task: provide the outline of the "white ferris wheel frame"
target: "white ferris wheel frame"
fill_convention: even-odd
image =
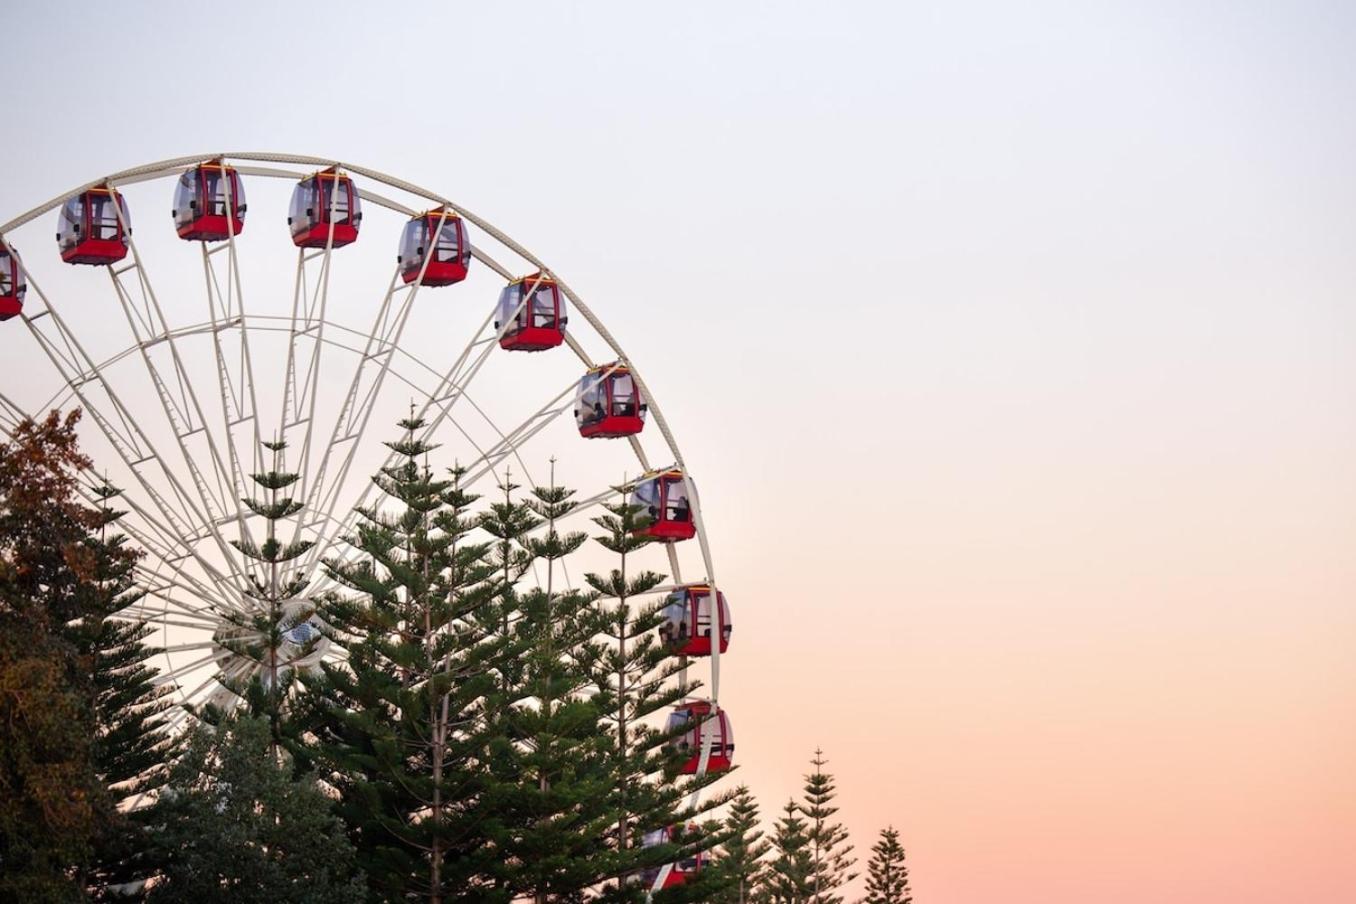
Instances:
[[[241,503],[246,475],[263,469],[261,415],[256,405],[248,338],[252,329],[289,330],[288,359],[278,439],[302,427],[301,462],[309,461],[321,349],[335,345],[361,354],[333,432],[314,473],[302,468],[297,497],[307,503],[295,526],[295,540],[307,524],[343,525],[333,512],[380,388],[398,355],[432,375],[440,372],[401,349],[398,341],[433,254],[426,255],[417,280],[402,286],[394,273],[370,332],[364,334],[326,319],[333,229],[324,249],[299,249],[290,318],[246,313],[236,252],[230,179],[223,179],[229,238],[213,247],[201,243],[210,320],[186,327],[170,328],[118,203],[111,206],[127,237],[130,261],[106,267],[136,343],[103,362],[92,359],[20,259],[31,298],[20,317],[66,384],[53,402],[73,397],[90,416],[149,498],[154,512],[131,497],[120,498],[146,526],[124,530],[160,562],[154,570],[137,567],[166,604],[156,621],[202,629],[185,603],[170,609],[176,590],[231,609],[239,604],[219,588],[246,581],[238,553],[230,549],[219,528],[234,522],[243,528],[248,515]],[[573,307],[629,371],[685,482],[713,613],[720,611],[716,574],[697,489],[662,409],[634,361],[591,309],[552,268],[491,223],[444,196],[376,170],[330,158],[267,152],[226,152],[177,157],[122,170],[74,188],[0,225],[0,247],[13,256],[7,235],[92,188],[113,188],[178,175],[205,163],[229,162],[242,175],[299,181],[313,173],[279,167],[330,168],[402,191],[442,209],[439,229],[451,211],[539,270],[539,274],[518,305],[521,312],[543,278],[552,279]],[[165,461],[104,376],[106,367],[141,353],[192,479],[190,488]],[[482,341],[493,311],[425,400],[418,417],[432,416],[423,435],[430,436],[460,399],[475,407],[465,390],[514,318]],[[176,339],[210,333],[219,376],[224,441],[218,445],[192,381],[186,376]],[[505,434],[481,411],[500,438],[492,448],[480,449],[472,480],[490,471],[571,406],[575,380],[522,423]],[[707,725],[720,717],[720,616],[713,619]],[[414,218],[422,211],[352,183],[359,199]],[[300,570],[308,574],[343,533],[334,528],[307,552]],[[0,429],[7,435],[28,413],[0,394]],[[255,460],[248,466],[239,460],[233,428],[251,426]],[[221,333],[237,329],[241,344],[240,361],[233,366],[222,349]],[[507,281],[515,275],[474,243],[470,254]],[[226,575],[197,549],[210,536],[233,574]],[[216,650],[159,678],[163,683],[208,666]],[[697,777],[706,775],[715,731],[703,730]],[[188,439],[201,433],[207,444],[208,473],[188,447]],[[564,341],[588,371],[598,365],[568,331]],[[644,474],[655,471],[637,436],[627,440]],[[674,587],[683,583],[674,543],[666,544]],[[298,341],[314,342],[304,377],[298,370]],[[92,501],[100,479],[93,472],[83,475],[85,499]],[[192,558],[213,583],[172,564]],[[152,360],[150,349],[163,344],[170,352],[170,367]],[[325,489],[332,453],[345,446],[337,472]],[[101,408],[84,389],[97,382],[108,400]],[[372,385],[364,393],[362,378],[370,362],[378,362]],[[661,888],[674,864],[664,866],[653,887]],[[577,510],[601,502],[610,492],[580,502]],[[223,275],[214,257],[227,255]],[[330,191],[332,214],[341,192]],[[701,794],[698,787],[688,804],[695,808]],[[148,475],[146,465],[158,465],[159,475]],[[680,684],[688,687],[685,663]]]

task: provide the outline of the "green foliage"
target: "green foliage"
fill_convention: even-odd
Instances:
[[[0,863],[0,899],[60,901],[88,886],[95,895],[126,878],[141,841],[136,818],[117,811],[116,803],[155,787],[162,774],[161,763],[174,752],[163,730],[164,692],[152,686],[145,625],[113,616],[140,600],[133,576],[138,555],[110,530],[122,514],[108,507],[118,494],[108,486],[94,489],[101,506],[87,506],[78,497],[78,472],[91,464],[79,451],[75,430],[79,411],[62,418],[54,411],[43,422],[22,422],[0,449],[0,688]]]
[[[681,683],[684,662],[670,656],[657,639],[657,629],[662,622],[662,601],[633,605],[633,599],[653,591],[665,578],[647,569],[631,573],[629,556],[653,540],[635,533],[648,522],[640,506],[623,502],[604,506],[608,513],[592,520],[603,532],[595,541],[618,556],[618,566],[604,575],[587,573],[586,582],[602,599],[596,640],[582,646],[577,655],[595,686],[594,702],[600,709],[609,740],[609,801],[616,815],[615,829],[606,836],[606,843],[617,852],[619,875],[630,876],[715,847],[722,838],[718,824],[689,824],[690,819],[728,802],[728,795],[710,795],[694,808],[687,806],[688,795],[719,780],[722,775],[683,776],[676,773],[676,763],[685,757],[670,746],[674,733],[654,728],[649,722],[699,686]],[[709,900],[728,884],[720,874],[712,870],[693,886],[656,893],[655,900]],[[645,833],[669,826],[688,826],[687,831],[671,843],[647,847],[640,844]],[[645,887],[640,882],[624,882],[608,888],[612,900],[644,900]]]
[[[843,904],[843,897],[832,892],[856,878],[857,874],[849,871],[856,861],[850,856],[854,846],[848,843],[848,832],[841,824],[830,822],[838,808],[831,805],[836,793],[833,777],[824,772],[822,767],[828,763],[817,749],[812,762],[815,771],[805,777],[805,801],[802,809],[808,823],[808,835],[814,871],[812,879],[813,904]]]
[[[862,904],[913,904],[904,849],[899,842],[899,833],[891,826],[882,830],[880,840],[872,847],[872,856],[868,865],[867,895]]]
[[[751,900],[762,879],[765,868],[763,859],[772,846],[759,828],[759,808],[749,789],[742,785],[735,789],[724,824],[726,839],[713,863],[719,873],[728,880],[729,887],[712,900],[717,904],[743,904]]]
[[[479,522],[469,510],[477,498],[459,487],[464,471],[454,468],[449,479],[437,478],[420,461],[431,450],[413,437],[421,422],[402,421],[407,437],[389,446],[403,458],[373,479],[395,505],[393,511],[366,509],[350,542],[362,557],[326,562],[327,571],[349,592],[332,595],[321,603],[322,618],[350,653],[346,666],[324,664],[322,677],[306,679],[313,685],[298,720],[307,730],[307,742],[296,746],[299,758],[317,764],[327,776],[374,894],[383,899],[508,900],[508,893],[486,882],[498,855],[494,788],[488,787],[483,766],[493,751],[485,730],[487,712],[499,712],[505,703],[497,694],[505,662],[520,652],[502,630],[509,613],[502,604],[503,588],[487,544],[470,539]]]
[[[812,899],[815,892],[814,883],[815,868],[807,823],[795,801],[788,801],[783,810],[783,814],[774,827],[771,843],[774,856],[767,866],[757,899],[768,904],[804,904]]]
[[[318,631],[302,644],[289,641],[288,632],[311,619],[316,608],[301,597],[310,581],[293,563],[313,547],[313,542],[304,540],[284,541],[279,537],[287,528],[285,521],[303,510],[304,504],[286,493],[298,482],[300,475],[284,470],[283,459],[287,443],[279,441],[261,443],[271,455],[271,469],[250,475],[254,483],[264,494],[264,498],[242,498],[246,508],[266,521],[262,543],[245,534],[231,543],[247,561],[254,563],[249,575],[251,604],[245,611],[222,613],[234,626],[218,632],[214,641],[235,654],[258,663],[260,669],[248,679],[227,684],[240,697],[246,711],[268,718],[275,747],[284,738],[284,708],[296,681],[295,663],[311,655],[322,636]],[[207,721],[218,720],[220,713],[206,712]]]
[[[164,865],[162,875],[153,883],[147,901],[237,904],[291,902],[302,904],[356,904],[365,900],[365,883],[355,867],[354,852],[327,798],[310,775],[294,777],[291,765],[273,755],[271,725],[264,719],[237,717],[221,720],[216,726],[198,725],[183,758],[175,765],[149,817],[150,860]]]

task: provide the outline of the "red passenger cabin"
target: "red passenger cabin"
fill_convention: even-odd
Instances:
[[[105,186],[91,189],[67,199],[60,211],[56,236],[63,261],[73,264],[108,265],[123,259],[127,253],[131,227],[130,215],[124,198],[113,188]]]
[[[575,414],[580,434],[586,438],[614,438],[639,434],[643,428],[648,407],[631,372],[624,365],[611,364],[592,368],[581,380],[576,399]]]
[[[696,530],[692,515],[688,482],[681,470],[673,469],[643,477],[636,486],[630,500],[631,504],[642,506],[641,514],[651,519],[647,526],[635,531],[636,536],[650,536],[667,543],[690,539],[695,536]]]
[[[27,288],[23,269],[16,252],[11,248],[7,251],[0,245],[0,321],[7,320],[20,314],[23,306],[23,301]]]
[[[511,282],[501,291],[494,323],[496,331],[508,324],[499,341],[500,347],[507,350],[540,351],[556,347],[563,343],[565,326],[568,320],[563,296],[556,282],[539,273]]]
[[[710,866],[710,853],[704,850],[690,853],[672,864],[667,876],[660,888],[670,888],[680,886],[694,880],[701,871]],[[649,832],[642,836],[642,848],[656,847],[671,843],[675,837],[674,827],[668,827]],[[661,868],[648,868],[643,873],[643,885],[652,889],[661,872]],[[695,824],[689,824],[688,831],[693,833],[696,829]]]
[[[706,772],[713,773],[725,771],[731,768],[734,746],[734,738],[729,719],[722,709],[712,715],[712,705],[706,701],[690,701],[679,704],[670,715],[666,727],[666,733],[670,734],[686,727],[686,731],[667,741],[668,749],[683,755],[678,771],[682,774],[697,774],[703,747],[710,737],[710,752]]]
[[[466,278],[471,258],[471,248],[465,223],[456,213],[444,207],[426,212],[409,220],[402,235],[398,258],[402,279],[407,284],[418,281],[421,286],[438,287],[458,283]],[[424,273],[420,279],[421,267]]]
[[[237,170],[218,161],[202,164],[183,173],[177,184],[172,212],[179,237],[191,241],[213,242],[226,240],[243,232],[246,206],[243,188]]]
[[[360,197],[350,178],[331,167],[301,180],[294,189],[289,210],[288,220],[295,245],[302,248],[342,247],[356,241],[362,217]]]
[[[676,656],[710,656],[712,651],[711,587],[700,583],[681,586],[668,597],[663,613],[665,620],[659,627],[660,638],[669,652]],[[724,593],[717,591],[720,646],[719,652],[723,654],[727,651],[732,630],[728,605]]]

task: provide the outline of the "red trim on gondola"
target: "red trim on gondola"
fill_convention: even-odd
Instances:
[[[664,542],[676,542],[694,538],[696,531],[689,498],[688,505],[670,511],[669,498],[671,492],[684,487],[684,477],[681,471],[674,470],[657,475],[644,482],[656,483],[660,491],[657,508],[648,502],[649,511],[645,513],[655,520],[646,527],[635,531],[635,535],[652,537]]]
[[[511,315],[526,295],[531,295],[498,342],[504,350],[536,352],[558,347],[564,340],[564,331],[567,321],[562,294],[556,282],[537,273],[514,281],[506,287],[505,292],[516,292],[509,300],[513,307],[505,311],[502,295],[498,317]],[[549,301],[550,318],[540,317],[544,312],[539,305],[542,300]],[[503,325],[497,321],[496,329]]]
[[[619,438],[639,434],[643,429],[645,421],[640,415],[630,416],[621,416],[611,415],[593,423],[580,427],[579,431],[582,437],[589,438]]]
[[[722,710],[711,720],[705,718],[711,711],[711,704],[706,701],[688,701],[675,707],[674,715],[685,713],[691,726],[686,733],[670,741],[671,749],[691,753],[690,757],[681,763],[678,770],[682,774],[696,774],[706,731],[715,731],[707,766],[707,774],[728,771],[731,767],[734,748],[733,737],[727,714]]]
[[[193,189],[191,198],[183,195],[178,191],[183,188],[183,175],[177,185],[174,214],[178,236],[185,240],[210,242],[227,240],[233,235],[239,235],[244,229],[245,205],[238,172],[233,168],[218,162],[204,163],[184,175],[191,177]],[[232,217],[226,215],[224,191],[219,214],[213,209],[217,207],[216,192],[209,190],[209,177],[215,174],[220,179],[229,179]],[[180,204],[188,206],[187,210],[181,208]]]
[[[711,655],[712,649],[711,638],[712,618],[708,615],[704,620],[701,615],[702,601],[706,601],[709,614],[710,586],[706,584],[690,584],[677,589],[669,598],[663,611],[665,618],[659,629],[661,640],[671,655],[693,657]],[[732,631],[728,602],[723,592],[717,592],[719,603],[717,608],[721,639],[720,650],[722,654],[727,652]],[[681,621],[675,621],[670,612],[672,606],[682,606],[685,618]]]
[[[125,202],[113,188],[104,187],[89,189],[78,196],[79,210],[79,223],[73,222],[68,215],[72,199],[68,199],[61,208],[57,238],[63,261],[73,264],[106,265],[122,260],[127,255],[130,223]],[[91,212],[97,202],[101,210],[113,206],[122,212],[121,218],[115,210],[111,216],[101,217],[98,223],[93,222]]]
[[[619,438],[638,434],[643,430],[647,405],[637,383],[627,367],[612,364],[593,368],[584,376],[583,381],[595,380],[602,399],[595,398],[592,412],[581,407],[585,404],[582,396],[586,382],[582,383],[575,413],[580,435],[585,438]],[[618,382],[628,376],[631,380],[631,392],[628,399],[618,399],[616,389]]]
[[[702,849],[689,856],[672,863],[668,875],[660,888],[671,888],[681,886],[695,879],[702,870],[710,865],[710,852]],[[655,832],[646,834],[641,842],[643,847],[652,847],[673,842],[674,826],[669,826]],[[642,878],[644,884],[647,888],[653,886],[660,872],[660,868],[650,868],[644,871]],[[695,832],[697,827],[689,822],[687,832]]]
[[[413,218],[407,225],[398,257],[403,282],[409,284],[419,280],[421,286],[440,287],[455,284],[465,279],[469,269],[469,238],[464,221],[454,212],[436,209]],[[409,228],[412,224],[421,230],[414,248],[410,248]],[[446,240],[449,228],[455,238],[455,247],[450,247]],[[438,231],[437,242],[430,241],[434,231]],[[433,254],[426,267],[423,260]],[[422,267],[424,272],[421,280],[420,273]]]
[[[22,313],[23,301],[27,287],[17,253],[11,254],[0,248],[0,322],[10,319]]]
[[[289,218],[294,245],[303,248],[322,249],[329,245],[335,249],[356,241],[362,217],[358,193],[350,178],[331,168],[316,173],[300,181],[294,190],[293,213]],[[328,220],[331,212],[332,198],[326,196],[341,185],[345,186],[346,207],[342,211],[342,220],[331,225]],[[297,205],[297,191],[306,191],[305,206]],[[330,193],[322,190],[325,183],[331,183]]]

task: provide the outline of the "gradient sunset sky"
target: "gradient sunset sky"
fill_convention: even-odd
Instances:
[[[841,814],[863,858],[886,823],[901,829],[919,904],[1351,903],[1356,892],[1356,9],[1345,3],[331,3],[304,13],[282,3],[58,5],[6,1],[0,15],[7,129],[0,151],[0,221],[99,175],[152,160],[210,150],[272,150],[349,159],[439,190],[502,226],[566,275],[646,371],[696,473],[736,627],[722,694],[738,730],[738,762],[770,822],[822,746],[839,781]]]

